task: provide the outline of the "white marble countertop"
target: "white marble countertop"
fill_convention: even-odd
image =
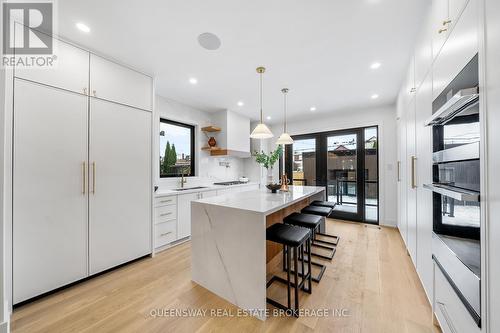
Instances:
[[[228,185],[215,185],[211,184],[203,185],[205,184],[197,185],[185,185],[186,190],[177,191],[173,189],[161,189],[157,190],[154,194],[155,197],[159,197],[176,195],[183,194],[195,193],[214,190],[228,189],[238,187],[243,187],[253,185],[257,185],[260,183],[254,182],[249,182],[244,184]],[[201,188],[188,189],[191,187],[195,187],[197,186],[203,186]]]
[[[233,208],[243,210],[260,213],[268,215],[283,208],[300,201],[306,198],[319,193],[325,191],[325,187],[307,186],[290,186],[290,192],[282,192],[272,193],[267,189],[254,190],[217,196],[193,201],[194,202],[202,203],[217,206]]]

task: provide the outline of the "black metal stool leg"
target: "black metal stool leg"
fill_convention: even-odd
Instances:
[[[287,254],[286,253],[287,261],[287,267],[288,265],[287,274],[287,288],[288,304],[288,308],[291,308],[291,292],[290,273],[291,265],[290,254],[291,256],[290,250],[288,246],[286,246]]]
[[[294,315],[295,317],[299,317],[299,291],[298,272],[298,247],[294,247],[294,266],[295,270],[294,275],[295,286],[294,291],[295,291],[294,295],[295,299],[295,304]]]
[[[332,252],[328,255],[323,255],[315,253],[310,254],[317,257],[324,259],[329,260],[330,260],[334,257],[336,250],[336,248],[334,248],[320,244],[317,244],[316,241],[317,241],[316,236],[317,233],[315,229],[313,232],[313,236],[312,245],[314,247],[322,248]]]

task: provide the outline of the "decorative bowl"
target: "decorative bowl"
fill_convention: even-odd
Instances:
[[[280,190],[281,185],[279,184],[267,184],[266,187],[267,188],[270,190],[271,190],[272,193],[276,193],[279,188]]]

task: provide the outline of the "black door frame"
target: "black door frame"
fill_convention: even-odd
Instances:
[[[327,138],[333,136],[355,134],[357,139],[357,167],[356,174],[357,182],[356,186],[357,194],[357,214],[335,210],[330,217],[341,219],[367,223],[374,224],[379,224],[380,207],[379,194],[379,146],[377,146],[377,221],[366,221],[365,210],[365,205],[366,201],[365,194],[365,155],[366,157],[364,130],[373,127],[377,129],[377,138],[379,138],[379,130],[378,125],[370,126],[313,133],[292,136],[293,140],[316,139],[316,175],[315,184],[305,184],[307,185],[324,186],[326,195],[328,195],[328,172]],[[293,152],[292,145],[285,145],[285,171],[288,175],[293,176],[292,167]]]

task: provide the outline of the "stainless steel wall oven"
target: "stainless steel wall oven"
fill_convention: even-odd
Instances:
[[[433,116],[427,120],[426,124],[432,126],[433,140],[433,183],[423,185],[433,191],[433,258],[436,264],[443,273],[476,322],[480,326],[481,313],[480,302],[481,263],[480,238],[481,219],[480,208],[480,148],[481,144],[480,127],[478,75],[478,59],[477,54],[433,103]]]

